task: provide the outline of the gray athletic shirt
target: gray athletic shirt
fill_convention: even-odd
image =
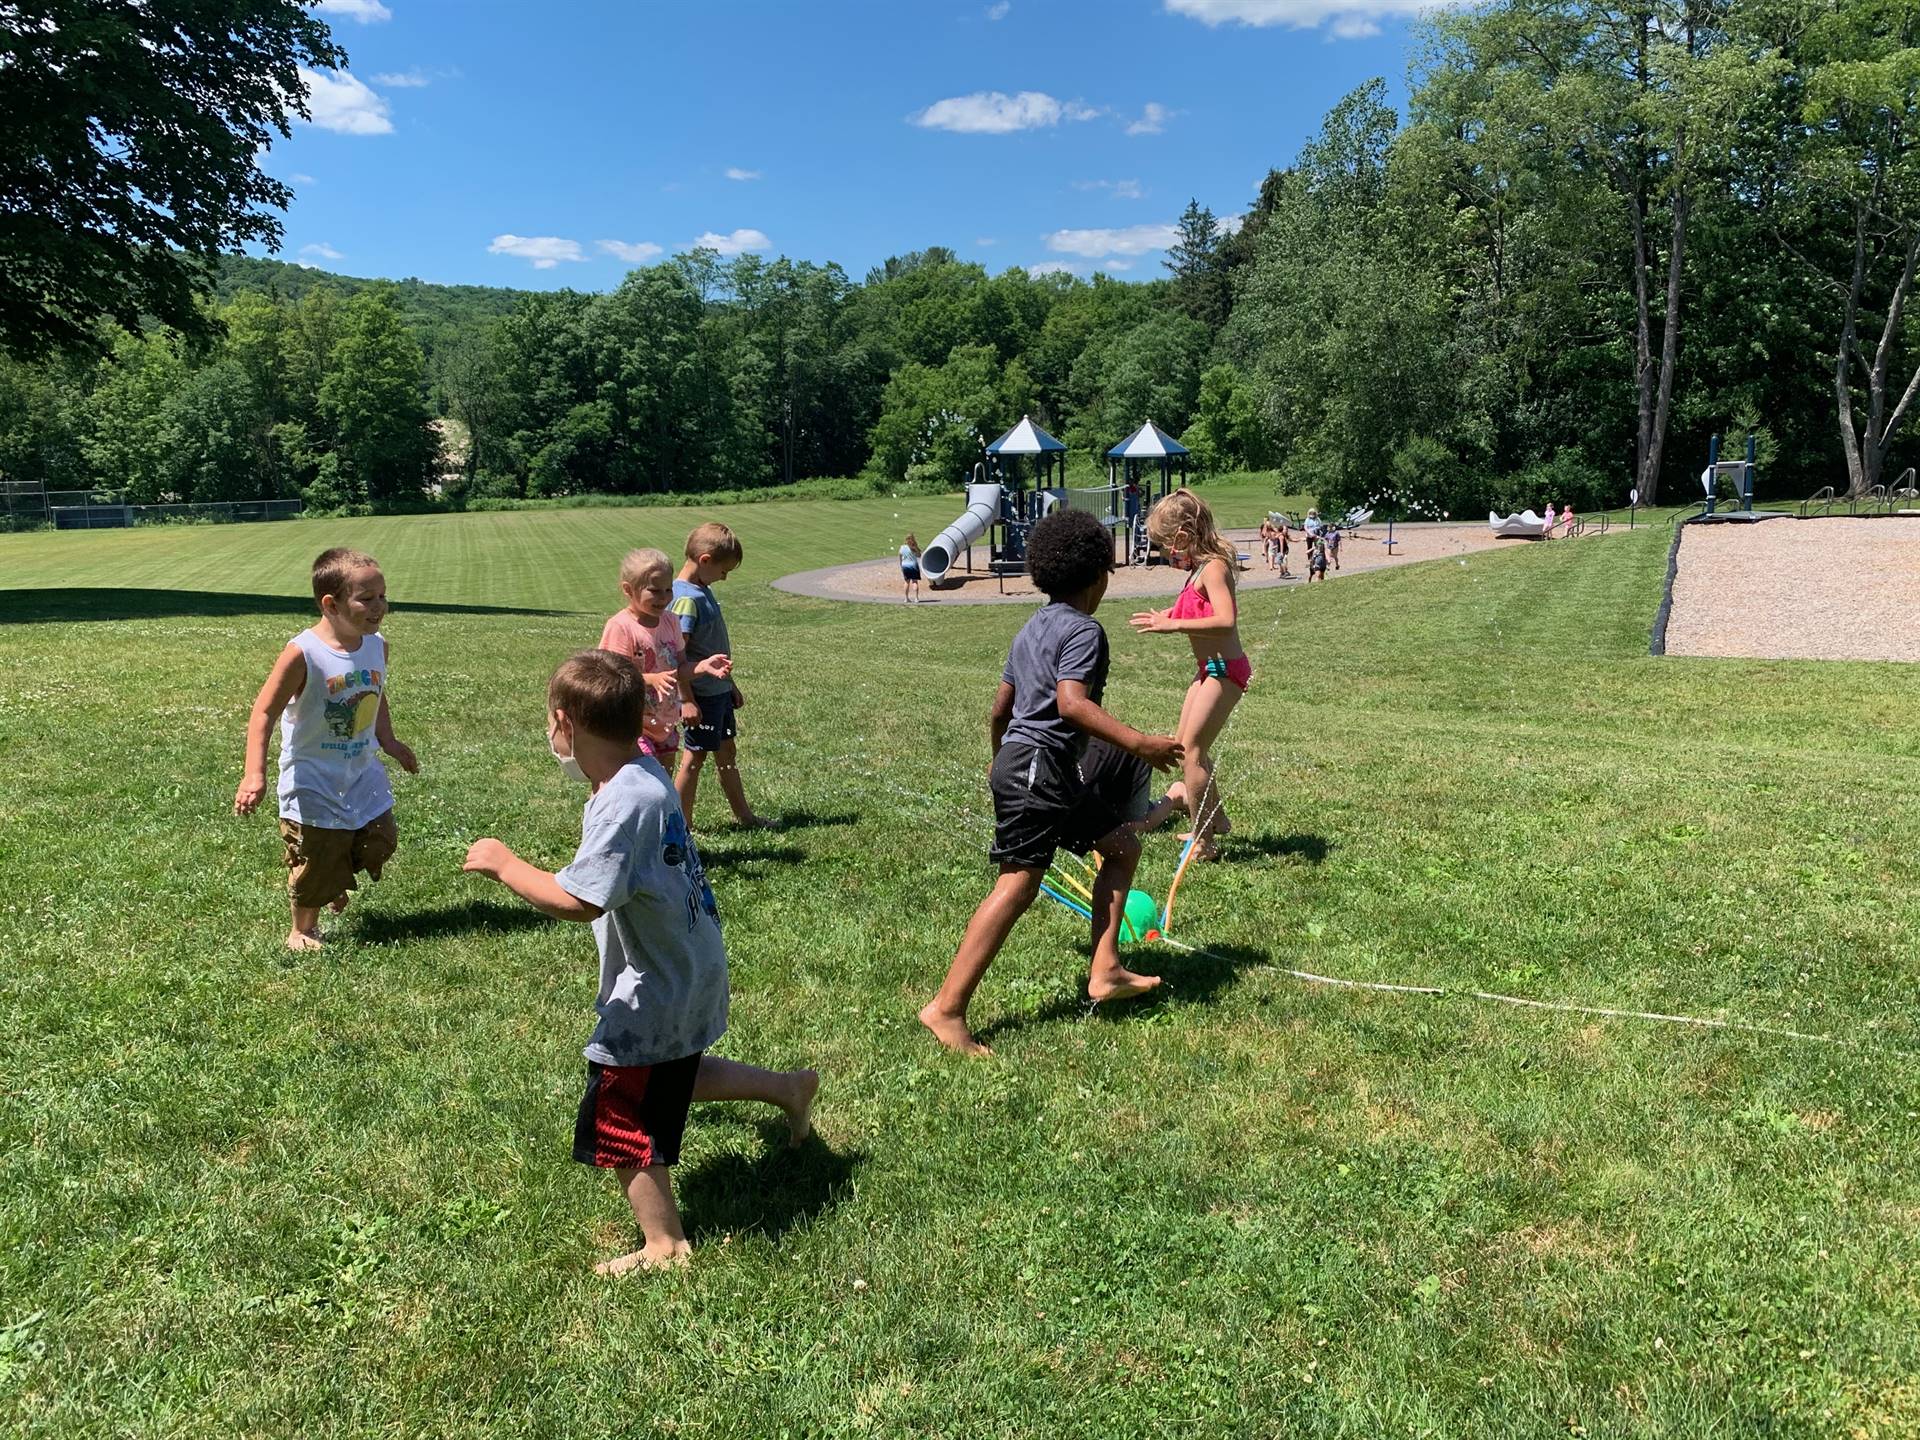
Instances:
[[[1083,682],[1096,705],[1102,700],[1109,663],[1107,639],[1103,628],[1090,616],[1062,602],[1051,602],[1037,611],[1014,638],[1002,679],[1014,688],[1013,716],[1002,739],[1005,744],[1024,744],[1077,757],[1085,747],[1086,733],[1060,716],[1057,701],[1057,683],[1063,679]]]
[[[592,796],[584,810],[581,847],[555,880],[570,894],[604,910],[592,926],[600,958],[599,1021],[583,1054],[601,1065],[642,1066],[702,1053],[725,1032],[728,1007],[727,965],[715,902],[667,773],[650,757],[638,755]]]

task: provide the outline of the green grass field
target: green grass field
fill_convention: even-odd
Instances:
[[[817,1144],[790,1155],[758,1113],[697,1110],[677,1185],[699,1253],[685,1273],[603,1282],[590,1268],[633,1238],[613,1184],[567,1158],[595,974],[590,934],[544,920],[458,868],[469,840],[492,833],[548,865],[571,854],[583,799],[546,755],[541,704],[551,665],[596,638],[627,546],[677,546],[699,510],[593,510],[0,537],[0,1429],[7,1435],[1920,1435],[1920,1019],[1920,758],[1911,667],[1650,659],[1646,647],[1672,532],[1662,526],[1248,595],[1243,630],[1257,680],[1222,741],[1221,778],[1238,823],[1224,863],[1188,877],[1175,929],[1201,953],[1147,952],[1169,985],[1131,1010],[1082,1016],[1083,925],[1052,906],[1024,920],[975,1002],[992,1061],[948,1057],[914,1023],[988,878],[985,712],[1019,607],[858,607],[772,592],[781,573],[888,553],[909,526],[927,539],[955,510],[937,499],[735,507],[748,561],[722,589],[745,693],[744,779],[781,832],[735,833],[709,783],[698,826],[730,939],[735,1058],[822,1070]],[[425,770],[395,777],[402,850],[315,957],[285,953],[284,878],[270,816],[231,817],[247,708],[278,647],[308,620],[307,563],[336,542],[380,556],[394,597],[392,714]],[[1191,664],[1171,637],[1134,637],[1115,605],[1109,708],[1144,728],[1170,726]],[[1837,1043],[1490,1004],[1460,990],[1754,1022]],[[1433,997],[1305,984],[1285,969],[1454,991]],[[1215,492],[1228,523],[1251,523],[1268,496],[1251,485]],[[1171,835],[1150,843],[1141,882],[1162,895],[1176,855]]]

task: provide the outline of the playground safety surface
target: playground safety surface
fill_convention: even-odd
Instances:
[[[1531,542],[1496,539],[1484,523],[1441,523],[1396,524],[1392,556],[1385,553],[1386,525],[1367,525],[1347,534],[1341,548],[1341,570],[1329,572],[1329,578],[1418,561],[1465,555],[1482,550]],[[801,572],[774,580],[774,589],[817,598],[875,603],[906,604],[897,556],[889,558]],[[1004,576],[1004,595],[995,576],[983,568],[972,572],[948,572],[961,583],[953,588],[920,587],[922,604],[962,605],[1003,603],[1031,605],[1042,598],[1027,574]],[[1248,561],[1238,580],[1242,590],[1305,585],[1306,553],[1297,536],[1289,559],[1290,579],[1266,568],[1255,529],[1225,531]],[[1113,574],[1107,599],[1175,595],[1185,583],[1188,573],[1162,564],[1119,567]],[[984,567],[987,551],[983,544],[975,550],[976,563]]]
[[[1828,517],[1750,525],[1685,526],[1680,542],[1665,640],[1668,655],[1740,658],[1791,658],[1920,661],[1920,516]]]

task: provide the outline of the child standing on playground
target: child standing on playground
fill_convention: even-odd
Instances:
[[[1270,570],[1275,568],[1278,555],[1278,528],[1271,515],[1262,519],[1259,536],[1266,568]]]
[[[1231,826],[1213,782],[1214,762],[1210,749],[1251,680],[1251,667],[1237,634],[1236,550],[1217,530],[1209,506],[1184,486],[1165,498],[1148,517],[1149,536],[1167,555],[1171,564],[1192,572],[1184,588],[1169,610],[1137,612],[1130,623],[1141,633],[1181,633],[1188,638],[1198,667],[1184,699],[1176,735],[1184,751],[1184,781],[1198,859],[1214,859],[1218,852],[1213,836],[1230,833]]]
[[[1107,590],[1113,566],[1111,537],[1098,519],[1087,511],[1059,510],[1038,522],[1028,536],[1028,571],[1050,602],[1036,611],[1015,637],[989,714],[990,784],[995,812],[995,836],[988,854],[1000,867],[995,885],[973,913],[939,993],[919,1011],[919,1019],[945,1047],[964,1054],[989,1054],[968,1029],[969,1000],[1018,919],[1033,904],[1057,849],[1098,850],[1102,860],[1093,885],[1088,995],[1095,1004],[1137,996],[1160,984],[1159,977],[1132,973],[1121,964],[1117,943],[1124,906],[1141,848],[1127,803],[1143,790],[1143,771],[1172,767],[1182,756],[1177,739],[1134,731],[1101,707],[1110,658],[1105,631],[1093,617]]]
[[[914,534],[909,532],[899,551],[900,562],[907,603],[917,603],[921,576],[920,561],[921,550]]]
[[[263,798],[269,732],[277,720],[281,725],[278,801],[289,879],[291,926],[285,945],[295,951],[321,949],[320,909],[345,910],[358,871],[377,881],[398,847],[391,784],[375,753],[383,750],[411,774],[420,768],[412,750],[395,738],[385,693],[390,651],[380,629],[387,608],[385,580],[374,558],[344,547],[323,552],[312,565],[311,582],[321,619],[286,644],[254,702],[248,724],[244,770],[232,804],[236,815],[249,815]]]
[[[679,622],[665,614],[673,596],[673,568],[667,555],[656,548],[630,550],[621,563],[620,588],[628,606],[608,619],[599,640],[600,648],[634,659],[645,677],[654,703],[649,706],[639,747],[670,769],[679,755],[679,706],[682,693],[690,694],[695,671],[724,680],[730,671],[730,657],[724,654],[706,657],[697,668],[686,664]]]
[[[1316,578],[1323,581],[1327,578],[1327,554],[1324,536],[1320,534],[1312,534],[1308,540],[1308,572],[1307,581],[1310,585]]]
[[[685,543],[685,560],[673,582],[670,612],[680,629],[683,642],[681,715],[685,738],[675,784],[687,822],[692,824],[700,774],[709,753],[715,757],[719,783],[738,825],[748,828],[769,828],[774,823],[755,814],[747,800],[737,764],[735,713],[746,706],[743,696],[732,678],[728,630],[712,586],[723,581],[744,560],[744,548],[729,527],[715,521],[696,526]],[[723,656],[726,668],[703,667],[703,663]]]
[[[1326,555],[1333,570],[1337,571],[1341,568],[1339,558],[1343,532],[1338,525],[1324,527],[1322,534]]]
[[[1278,573],[1280,578],[1291,578],[1288,559],[1291,546],[1290,527],[1284,513],[1278,523],[1277,549],[1278,553]]]
[[[582,1164],[614,1169],[642,1233],[643,1247],[595,1266],[601,1275],[683,1263],[690,1251],[670,1183],[691,1101],[752,1100],[777,1106],[786,1114],[792,1146],[806,1140],[818,1077],[812,1069],[772,1072],[703,1053],[727,1030],[727,963],[716,904],[666,771],[636,748],[654,692],[630,658],[592,649],[565,660],[549,681],[547,728],[549,747],[570,776],[594,787],[583,814],[581,843],[571,862],[556,875],[531,865],[496,838],[479,839],[470,848],[462,869],[490,877],[551,918],[592,924],[599,959],[598,1022],[586,1049],[587,1081],[576,1122],[573,1155]]]

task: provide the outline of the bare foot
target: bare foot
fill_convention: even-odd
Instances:
[[[604,1276],[619,1276],[638,1269],[654,1270],[680,1267],[690,1263],[691,1248],[687,1241],[681,1240],[656,1252],[649,1246],[595,1265],[595,1273]]]
[[[770,830],[779,828],[779,821],[755,814],[751,814],[745,817],[736,817],[736,827],[745,830]]]
[[[1137,974],[1116,965],[1112,970],[1089,976],[1088,991],[1091,1002],[1096,1005],[1111,1001],[1137,997],[1157,987],[1162,983],[1161,977]]]
[[[348,893],[343,892],[328,905],[331,912],[337,914],[343,913],[348,906],[350,898]]]
[[[316,951],[324,948],[318,929],[310,931],[290,930],[286,938],[286,949],[296,952]]]
[[[1193,858],[1198,861],[1205,862],[1218,861],[1221,857],[1221,851],[1213,836],[1210,835],[1201,841]],[[1193,840],[1192,832],[1180,836],[1183,843]],[[1215,833],[1226,833],[1222,831]]]
[[[788,1119],[790,1128],[789,1147],[800,1147],[811,1135],[810,1108],[819,1085],[819,1075],[811,1069],[793,1072],[793,1094],[781,1106]]]
[[[967,1028],[964,1017],[950,1015],[938,1009],[935,1002],[930,1002],[919,1012],[918,1019],[943,1046],[957,1053],[973,1056],[987,1056],[992,1053],[989,1048],[975,1039]]]

